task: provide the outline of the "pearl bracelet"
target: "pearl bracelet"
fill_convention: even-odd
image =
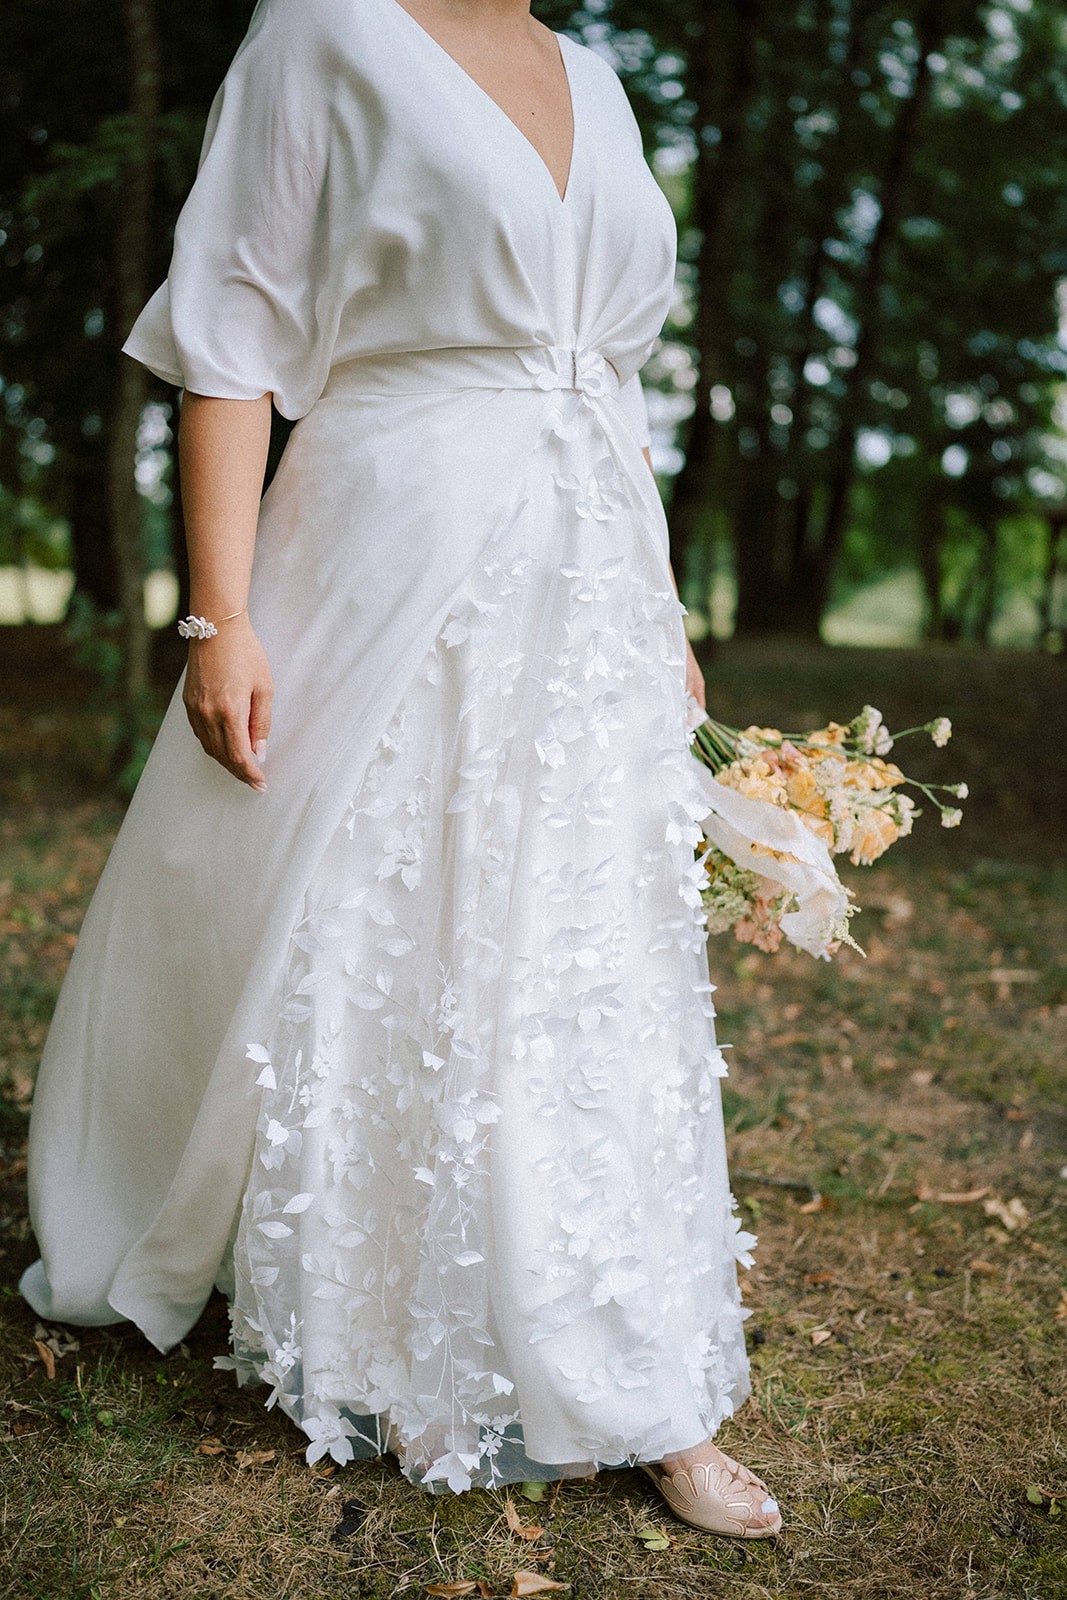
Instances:
[[[177,623],[178,632],[184,638],[206,639],[215,636],[218,631],[216,624],[203,617],[190,615]],[[247,607],[218,620],[222,622],[227,621],[245,613]]]

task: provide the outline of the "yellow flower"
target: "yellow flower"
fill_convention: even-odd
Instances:
[[[785,780],[762,756],[732,763],[717,774],[718,781],[748,797],[783,806],[788,804]]]
[[[801,822],[813,833],[820,838],[832,849],[835,842],[835,831],[833,823],[828,819],[815,816],[809,812],[801,810],[798,814]]]
[[[825,817],[828,813],[827,802],[809,768],[799,767],[789,771],[786,784],[789,804],[799,810],[817,817]]]
[[[880,781],[883,786],[890,787],[906,781],[903,773],[895,764],[885,761],[879,757],[873,757],[869,764],[872,770],[880,775]]]
[[[857,818],[853,835],[853,845],[850,858],[853,865],[870,864],[882,854],[899,836],[899,828],[887,811],[879,808],[872,808]]]
[[[760,841],[753,840],[749,842],[749,849],[753,856],[769,856],[777,860],[796,863],[798,859],[793,853],[776,849]]]
[[[831,721],[826,728],[813,731],[807,735],[809,741],[819,746],[838,747],[842,745],[850,733],[850,727]]]

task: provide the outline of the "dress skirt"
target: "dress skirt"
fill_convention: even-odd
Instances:
[[[569,356],[500,374],[497,358],[396,377],[401,365],[338,375],[292,436],[261,516],[250,612],[274,666],[278,706],[266,756],[267,795],[253,795],[201,755],[175,699],[91,910],[49,1040],[34,1117],[31,1169],[42,1258],[22,1286],[42,1314],[90,1322],[132,1317],[162,1349],[181,1338],[216,1281],[232,1299],[233,1365],[241,1382],[259,1381],[308,1436],[308,1459],[349,1460],[395,1449],[405,1474],[430,1490],[457,1490],[658,1458],[707,1438],[749,1393],[736,1265],[750,1260],[729,1190],[719,1089],[726,1065],[716,1039],[696,845],[706,808],[688,738],[682,609],[671,584],[659,497],[604,369]]]

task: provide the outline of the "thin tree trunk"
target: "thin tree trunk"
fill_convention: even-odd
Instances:
[[[975,626],[975,638],[985,645],[989,645],[996,616],[998,592],[998,533],[996,520],[984,518],[981,527],[981,537],[977,612]]]
[[[107,487],[107,454],[102,442],[87,442],[81,451],[71,476],[70,515],[72,556],[75,582],[72,594],[84,595],[101,611],[114,611],[120,604],[114,549],[110,536],[110,520]]]
[[[926,611],[923,630],[925,639],[942,640],[945,636],[945,623],[943,602],[941,549],[944,535],[944,507],[937,502],[930,504],[926,528],[919,540],[919,565],[926,603]]]
[[[114,326],[123,338],[148,297],[154,166],[154,133],[161,100],[159,45],[154,0],[123,0],[128,69],[131,142],[113,247],[114,297]],[[149,680],[149,637],[143,603],[145,571],[141,508],[134,475],[137,433],[148,395],[148,377],[143,366],[120,354],[109,440],[108,491],[112,541],[123,622],[124,667],[123,686],[127,710],[134,713],[146,697]]]
[[[1057,627],[1062,628],[1062,619],[1057,613],[1057,604],[1062,578],[1067,566],[1067,539],[1064,534],[1067,527],[1067,510],[1048,513],[1046,521],[1048,536],[1047,552],[1039,605],[1039,642],[1045,644],[1051,639]]]
[[[940,0],[927,0],[918,21],[919,54],[909,96],[902,104],[890,148],[880,196],[881,210],[857,291],[857,316],[859,325],[854,364],[850,370],[841,409],[842,425],[835,452],[825,521],[818,552],[808,552],[797,575],[805,629],[817,635],[827,605],[847,525],[856,470],[855,450],[859,432],[865,420],[867,386],[876,360],[881,332],[881,301],[891,249],[899,229],[908,173],[912,164],[921,116],[930,85],[930,56],[939,40]]]
[[[671,562],[680,579],[686,568],[686,557],[712,499],[716,429],[711,413],[711,389],[722,380],[721,342],[727,319],[730,221],[740,167],[747,115],[756,86],[756,45],[759,6],[753,2],[734,7],[735,36],[731,71],[719,105],[716,90],[718,64],[724,49],[724,0],[708,1],[699,32],[693,39],[690,55],[688,91],[696,106],[697,147],[693,178],[692,222],[700,239],[695,265],[696,296],[693,329],[697,379],[694,389],[694,410],[686,440],[684,465],[674,481],[670,506]],[[718,124],[722,133],[716,149],[704,138],[704,130]]]
[[[755,449],[740,464],[736,496],[737,520],[735,539],[737,580],[736,635],[779,631],[778,590],[772,570],[772,524],[777,512],[777,476],[770,443],[769,391],[770,373],[766,351],[749,363],[754,374],[759,373],[758,381],[753,383],[754,405],[744,421],[757,440]]]

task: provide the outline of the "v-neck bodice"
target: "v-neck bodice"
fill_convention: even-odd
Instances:
[[[500,106],[396,0],[259,0],[249,30],[211,107],[197,178],[178,221],[170,275],[138,320],[125,348],[162,377],[200,393],[249,399],[271,390],[284,416],[302,417],[322,392],[332,366],[360,357],[424,348],[580,346],[597,350],[626,381],[645,361],[670,305],[676,251],[672,212],[644,161],[638,126],[617,76],[604,60],[569,36],[559,35],[576,127],[564,200],[540,154]]]
[[[554,35],[566,86],[571,126],[570,145],[562,191],[544,155],[491,91],[423,24],[398,0],[381,0],[385,8],[400,11],[425,39],[431,49],[444,55],[452,65],[468,79],[473,94],[486,101],[508,122],[539,163],[555,189],[561,205],[565,205],[571,188],[578,132],[578,113],[575,104],[574,92],[567,66],[565,36],[558,34]]]

